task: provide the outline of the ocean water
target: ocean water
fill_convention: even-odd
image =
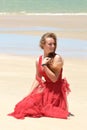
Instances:
[[[87,0],[0,0],[0,11],[2,14],[5,13],[87,13]]]
[[[39,46],[39,43],[41,36],[26,35],[18,34],[0,34],[0,53],[3,54],[20,55],[27,56],[31,55],[29,56],[37,56],[41,54],[42,54],[42,50]],[[74,58],[80,58],[87,59],[87,41],[83,40],[74,39],[58,38],[58,46],[56,52],[57,53],[63,56],[63,57]]]

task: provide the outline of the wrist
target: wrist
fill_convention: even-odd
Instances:
[[[46,66],[48,64],[44,63],[43,62],[42,66]]]

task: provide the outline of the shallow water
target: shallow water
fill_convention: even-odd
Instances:
[[[41,36],[26,35],[20,34],[0,34],[0,53],[12,54],[17,55],[33,55],[37,56],[43,53],[42,52],[42,51],[39,46],[39,41],[41,37]],[[56,52],[64,57],[75,58],[73,57],[80,58],[87,58],[87,41],[85,40],[73,39],[59,38],[58,41],[58,46]]]

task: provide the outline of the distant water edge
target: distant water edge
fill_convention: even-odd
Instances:
[[[20,12],[0,12],[0,16],[9,15],[52,15],[59,16],[66,15],[64,16],[71,15],[74,16],[72,15],[79,16],[77,15],[81,16],[79,15],[87,16],[87,13],[28,13],[24,11]]]

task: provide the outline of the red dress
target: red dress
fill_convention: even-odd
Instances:
[[[69,115],[67,103],[67,92],[70,92],[69,85],[66,79],[62,79],[62,68],[58,79],[55,83],[50,80],[47,76],[45,72],[43,70],[41,64],[42,60],[42,56],[40,56],[39,61],[39,71],[41,75],[45,78],[45,82],[43,83],[42,79],[41,79],[38,77],[35,78],[39,81],[39,85],[35,88],[34,88],[32,92],[20,101],[15,107],[14,112],[13,112],[7,115],[12,116],[18,119],[24,119],[24,117],[43,117],[41,116],[49,117],[62,118],[67,119],[68,115]]]

